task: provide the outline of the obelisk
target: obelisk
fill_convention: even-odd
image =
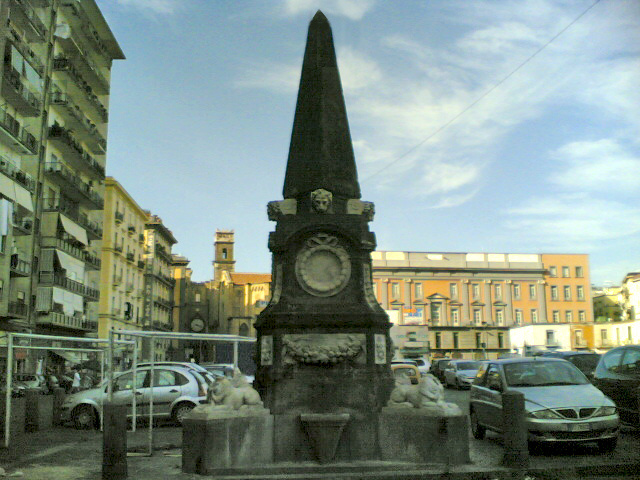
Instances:
[[[267,407],[275,417],[275,461],[304,461],[313,457],[301,418],[308,414],[339,414],[348,419],[338,441],[336,458],[346,460],[371,459],[377,456],[377,416],[387,399],[394,383],[390,368],[389,319],[377,301],[373,291],[370,253],[376,248],[375,235],[367,228],[374,215],[373,203],[361,201],[354,154],[330,24],[319,10],[309,26],[283,192],[284,200],[268,203],[269,219],[278,223],[269,237],[269,247],[272,254],[272,299],[255,323],[258,334],[256,385]]]

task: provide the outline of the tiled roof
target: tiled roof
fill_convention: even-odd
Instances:
[[[233,272],[231,275],[233,283],[237,285],[267,283],[271,282],[271,274],[259,273],[242,273]]]

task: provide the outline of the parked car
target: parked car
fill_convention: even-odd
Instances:
[[[445,387],[454,386],[458,389],[466,388],[470,388],[481,365],[482,362],[470,360],[454,360],[449,363],[444,371],[445,382],[444,383]]]
[[[476,439],[483,439],[486,430],[502,432],[502,394],[508,391],[518,391],[525,395],[525,411],[529,442],[596,442],[602,451],[610,451],[616,448],[620,420],[614,402],[593,386],[579,369],[569,362],[554,358],[537,357],[533,358],[493,360],[482,363],[470,391],[470,420],[472,433]]]
[[[396,380],[402,376],[407,376],[412,384],[418,384],[420,380],[421,376],[417,366],[413,364],[409,363],[396,363],[392,362],[391,367],[393,373]]]
[[[555,351],[553,352],[547,352],[541,355],[547,357],[560,358],[571,362],[572,363],[585,374],[590,381],[592,381],[596,367],[600,359],[601,355],[595,352],[581,351]]]
[[[19,389],[33,389],[37,390],[42,394],[47,394],[49,390],[45,377],[43,375],[29,374],[16,374],[14,378],[15,386]]]
[[[444,378],[444,371],[452,359],[450,358],[435,358],[437,359],[432,359],[432,361],[429,372],[440,380],[441,383],[444,383],[445,379]]]
[[[640,345],[627,345],[615,348],[603,354],[596,368],[593,381],[595,386],[615,402],[622,422],[636,427],[640,425],[640,402],[638,393],[640,386]]]
[[[172,418],[180,424],[186,414],[197,405],[207,403],[207,381],[197,371],[178,366],[167,365],[154,368],[153,411],[154,418]],[[72,421],[76,429],[98,427],[103,404],[107,399],[107,381],[105,380],[96,388],[86,390],[67,396],[62,406],[62,421]],[[113,383],[113,399],[116,404],[124,404],[128,405],[127,416],[132,418],[133,390],[135,382],[137,414],[142,417],[149,414],[151,399],[150,376],[150,366],[137,369],[135,381],[132,370],[116,374]]]
[[[207,369],[196,363],[189,362],[158,361],[160,362],[154,362],[154,368],[157,368],[159,366],[178,366],[192,370],[196,371],[206,379],[209,384],[215,382],[215,376],[210,373]],[[137,364],[137,367],[150,367],[151,363],[149,362],[142,362]]]
[[[231,377],[233,376],[235,368],[233,364],[213,363],[204,363],[200,365],[207,370],[211,374],[215,377],[225,377],[223,376]],[[253,383],[254,379],[254,375],[248,375],[242,372],[246,379],[249,384]]]
[[[426,375],[429,371],[430,367],[430,362],[424,358],[419,357],[421,358],[415,358],[414,361],[415,361],[422,376]]]

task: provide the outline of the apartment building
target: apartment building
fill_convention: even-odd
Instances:
[[[623,279],[621,287],[622,314],[622,318],[626,320],[640,320],[640,272],[629,272]]]
[[[494,358],[511,351],[514,346],[510,340],[509,329],[515,326],[554,323],[589,323],[593,321],[587,255],[406,252],[391,252],[379,251],[372,254],[374,289],[377,299],[385,310],[399,310],[398,325],[411,325],[416,328],[407,334],[415,336],[424,335],[423,330],[427,328],[431,354],[435,356],[444,355],[466,358]],[[400,355],[411,356],[413,352],[406,350]]]
[[[594,314],[594,322],[614,322],[621,321],[624,317],[623,313],[624,305],[624,296],[622,287],[606,287],[602,288],[596,288],[592,289],[592,294]]]
[[[0,283],[0,330],[23,331],[61,335],[97,335],[101,244],[110,75],[113,60],[125,58],[94,0],[3,0],[0,4],[0,49],[4,54],[0,77]]]
[[[117,180],[112,177],[105,177],[105,202],[103,228],[104,232],[102,244],[101,293],[99,305],[99,338],[108,338],[108,330],[141,330],[143,326],[143,309],[144,277],[146,269],[145,256],[145,227],[149,217],[148,213],[142,209]]]

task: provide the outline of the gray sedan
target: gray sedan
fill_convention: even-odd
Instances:
[[[453,360],[447,366],[444,371],[445,385],[447,387],[451,385],[459,389],[466,388],[470,388],[481,365],[482,362],[470,360]]]
[[[566,360],[539,357],[535,358],[510,359],[489,361],[481,366],[470,392],[470,421],[474,438],[482,439],[486,430],[502,432],[502,394],[507,391],[516,391],[524,393],[526,422],[529,442],[597,442],[602,451],[611,451],[616,447],[619,430],[619,418],[615,404],[590,383],[582,372]]]

